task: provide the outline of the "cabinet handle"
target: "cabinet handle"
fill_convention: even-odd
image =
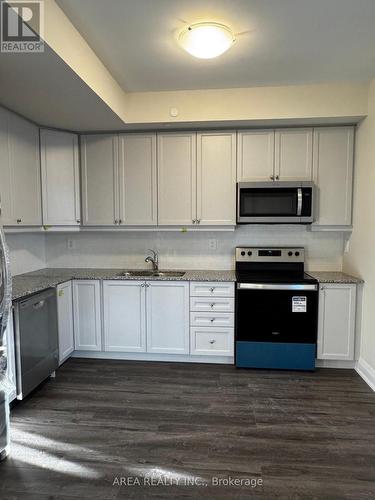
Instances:
[[[274,180],[274,176],[272,175],[270,175],[270,179],[273,180]]]
[[[215,318],[212,318],[210,319],[211,323],[214,322]]]
[[[194,225],[196,223],[196,219],[193,219],[192,222]]]
[[[211,303],[210,306],[212,309],[215,305],[215,303]]]
[[[76,221],[79,225],[81,221],[80,220],[80,219],[77,219]]]
[[[276,180],[279,180],[279,175],[276,175]]]
[[[211,344],[213,344],[217,341],[213,339],[208,342]]]
[[[196,222],[198,224],[200,224],[201,220],[202,219],[197,219]]]
[[[118,224],[118,220],[116,218],[114,221],[115,224]]]
[[[122,224],[122,219],[119,219],[119,224]]]
[[[17,219],[17,223],[21,223],[22,221],[22,219]]]
[[[210,289],[211,293],[213,293],[215,289],[215,287],[211,287]]]

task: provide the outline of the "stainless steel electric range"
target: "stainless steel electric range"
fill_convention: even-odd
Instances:
[[[304,370],[315,370],[315,365],[318,313],[318,282],[304,271],[304,248],[263,248],[241,247],[236,249],[236,272],[237,276],[236,299],[236,332],[235,339],[236,366],[243,368],[258,368]]]

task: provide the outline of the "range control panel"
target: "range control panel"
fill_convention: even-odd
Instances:
[[[304,263],[304,247],[285,247],[281,248],[271,247],[236,247],[236,262],[297,262]]]

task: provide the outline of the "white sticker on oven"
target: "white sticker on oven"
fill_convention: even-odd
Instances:
[[[293,296],[292,299],[292,311],[293,313],[297,312],[306,312],[307,308],[307,297],[305,296]]]

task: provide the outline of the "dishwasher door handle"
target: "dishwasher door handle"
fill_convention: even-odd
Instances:
[[[32,305],[33,309],[41,309],[45,304],[45,300],[41,300],[37,302]]]

